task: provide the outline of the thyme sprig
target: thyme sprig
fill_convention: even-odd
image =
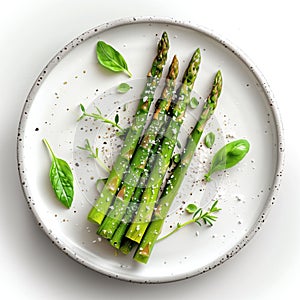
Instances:
[[[119,116],[120,115],[116,114],[113,122],[112,120],[105,118],[102,114],[102,113],[98,107],[95,107],[97,111],[97,113],[87,113],[85,108],[82,103],[81,105],[80,103],[80,108],[82,112],[82,114],[79,118],[78,121],[79,121],[86,117],[90,117],[94,119],[95,120],[99,120],[105,123],[110,124],[114,127],[115,127],[119,130],[121,135],[125,133],[125,129],[123,128],[119,125]]]
[[[190,224],[195,223],[199,225],[200,226],[205,225],[212,226],[215,221],[217,220],[217,216],[214,214],[220,211],[222,209],[217,207],[218,201],[219,200],[216,200],[208,211],[204,212],[202,208],[197,208],[196,204],[191,204],[186,207],[186,212],[190,214],[193,213],[192,219],[189,220],[183,223],[177,223],[177,225],[175,229],[166,235],[158,239],[158,241],[160,241],[165,239],[181,229]]]
[[[108,172],[109,174],[110,170],[105,164],[99,157],[99,150],[97,146],[94,150],[92,147],[88,139],[85,140],[86,143],[84,147],[76,146],[80,149],[89,152],[89,156],[87,157],[95,159],[101,168],[102,168],[107,172]]]

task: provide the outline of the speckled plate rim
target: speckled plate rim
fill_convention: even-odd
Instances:
[[[41,72],[34,83],[26,99],[20,118],[17,137],[17,159],[19,175],[23,191],[29,207],[33,213],[39,225],[54,243],[65,253],[76,261],[89,268],[110,277],[132,282],[147,283],[163,283],[176,281],[189,278],[206,272],[222,264],[237,253],[248,243],[261,227],[271,207],[275,202],[279,190],[284,164],[284,147],[283,128],[279,111],[272,92],[266,80],[255,64],[237,47],[231,42],[220,37],[213,31],[197,24],[193,24],[188,21],[181,21],[168,17],[143,17],[132,17],[124,18],[105,23],[86,31],[69,43],[55,55]],[[41,83],[47,76],[50,71],[59,63],[61,59],[76,47],[93,36],[111,29],[134,23],[150,23],[175,25],[196,31],[213,39],[221,44],[228,49],[244,63],[256,78],[264,92],[272,111],[277,133],[276,137],[278,142],[277,149],[277,160],[276,173],[274,177],[273,190],[269,192],[269,197],[259,217],[247,234],[242,240],[226,253],[214,261],[207,267],[201,268],[186,276],[174,276],[166,278],[163,280],[148,280],[132,278],[98,268],[79,257],[58,238],[51,235],[49,230],[35,209],[33,202],[30,196],[30,187],[26,187],[26,173],[24,169],[23,162],[24,153],[23,152],[24,130],[26,126],[28,114],[37,92]]]

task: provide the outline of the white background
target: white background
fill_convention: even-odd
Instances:
[[[0,97],[1,101],[0,128],[1,141],[0,172],[1,201],[0,218],[1,245],[0,250],[0,299],[7,299],[159,299],[234,299],[253,300],[300,299],[300,207],[298,186],[300,182],[299,173],[300,161],[297,143],[299,139],[299,76],[299,31],[300,25],[297,1],[267,1],[261,0],[243,1],[221,0],[207,1],[195,0],[191,1],[161,0],[142,1],[60,0],[0,0]],[[25,99],[36,77],[49,60],[68,42],[83,32],[101,23],[128,16],[166,16],[181,20],[188,20],[211,29],[243,50],[262,71],[275,95],[281,113],[285,134],[286,161],[284,175],[279,195],[263,228],[241,252],[221,266],[203,275],[184,281],[169,284],[153,285],[134,284],[110,279],[84,267],[63,254],[36,225],[33,215],[28,208],[19,183],[16,159],[16,141],[18,122]]]

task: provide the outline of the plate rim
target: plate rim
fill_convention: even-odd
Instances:
[[[253,237],[261,228],[272,206],[275,202],[280,186],[284,165],[284,154],[285,150],[284,145],[283,127],[279,110],[272,91],[264,76],[258,68],[243,51],[227,39],[217,34],[212,30],[190,21],[180,20],[169,17],[143,16],[137,17],[126,17],[107,22],[87,30],[72,40],[67,44],[58,52],[54,56],[42,70],[32,86],[27,96],[22,110],[17,132],[17,163],[20,182],[26,200],[29,208],[32,211],[39,226],[48,236],[56,246],[70,257],[81,264],[93,270],[109,277],[119,279],[130,282],[147,283],[162,283],[173,282],[193,277],[204,273],[222,264],[240,251]],[[254,75],[261,87],[270,106],[273,115],[275,128],[277,133],[276,137],[278,142],[277,149],[277,165],[275,170],[272,188],[261,212],[256,221],[249,230],[247,235],[242,238],[241,241],[223,255],[219,257],[210,263],[209,267],[201,268],[187,275],[168,276],[164,279],[153,280],[146,280],[123,275],[98,268],[92,264],[77,256],[75,252],[70,249],[57,237],[53,236],[35,209],[34,202],[30,195],[30,187],[26,186],[26,177],[22,162],[23,152],[24,131],[27,121],[27,114],[34,100],[35,95],[39,89],[41,83],[55,66],[59,63],[61,59],[75,48],[90,38],[101,33],[114,28],[135,23],[135,24],[152,23],[168,25],[174,25],[190,29],[203,34],[211,38],[221,44],[228,49],[243,62],[248,69]]]

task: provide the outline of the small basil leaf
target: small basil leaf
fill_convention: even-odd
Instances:
[[[189,204],[185,209],[186,212],[190,214],[191,214],[195,213],[198,208],[195,204]]]
[[[212,173],[230,168],[234,166],[242,160],[249,151],[250,147],[250,145],[248,141],[244,139],[240,139],[229,143],[227,144],[223,147],[214,155],[211,166],[209,171],[205,176],[206,180],[208,181],[210,180],[210,176]]]
[[[52,161],[49,174],[50,181],[53,189],[57,198],[65,207],[70,208],[72,204],[74,195],[73,176],[71,169],[67,162],[55,156],[49,144],[45,138],[43,141],[47,147],[50,153]]]
[[[192,109],[194,109],[199,105],[199,101],[195,98],[197,97],[192,97],[189,104]]]
[[[131,88],[132,87],[128,84],[126,83],[122,83],[117,87],[117,91],[120,93],[124,93],[128,92]]]
[[[205,136],[204,143],[207,146],[205,147],[212,148],[213,145],[215,141],[215,134],[212,132],[210,132]]]
[[[111,46],[103,41],[98,41],[97,46],[97,54],[98,62],[104,67],[114,72],[124,72],[130,77],[133,75],[129,72],[127,64],[125,60],[121,54]]]

